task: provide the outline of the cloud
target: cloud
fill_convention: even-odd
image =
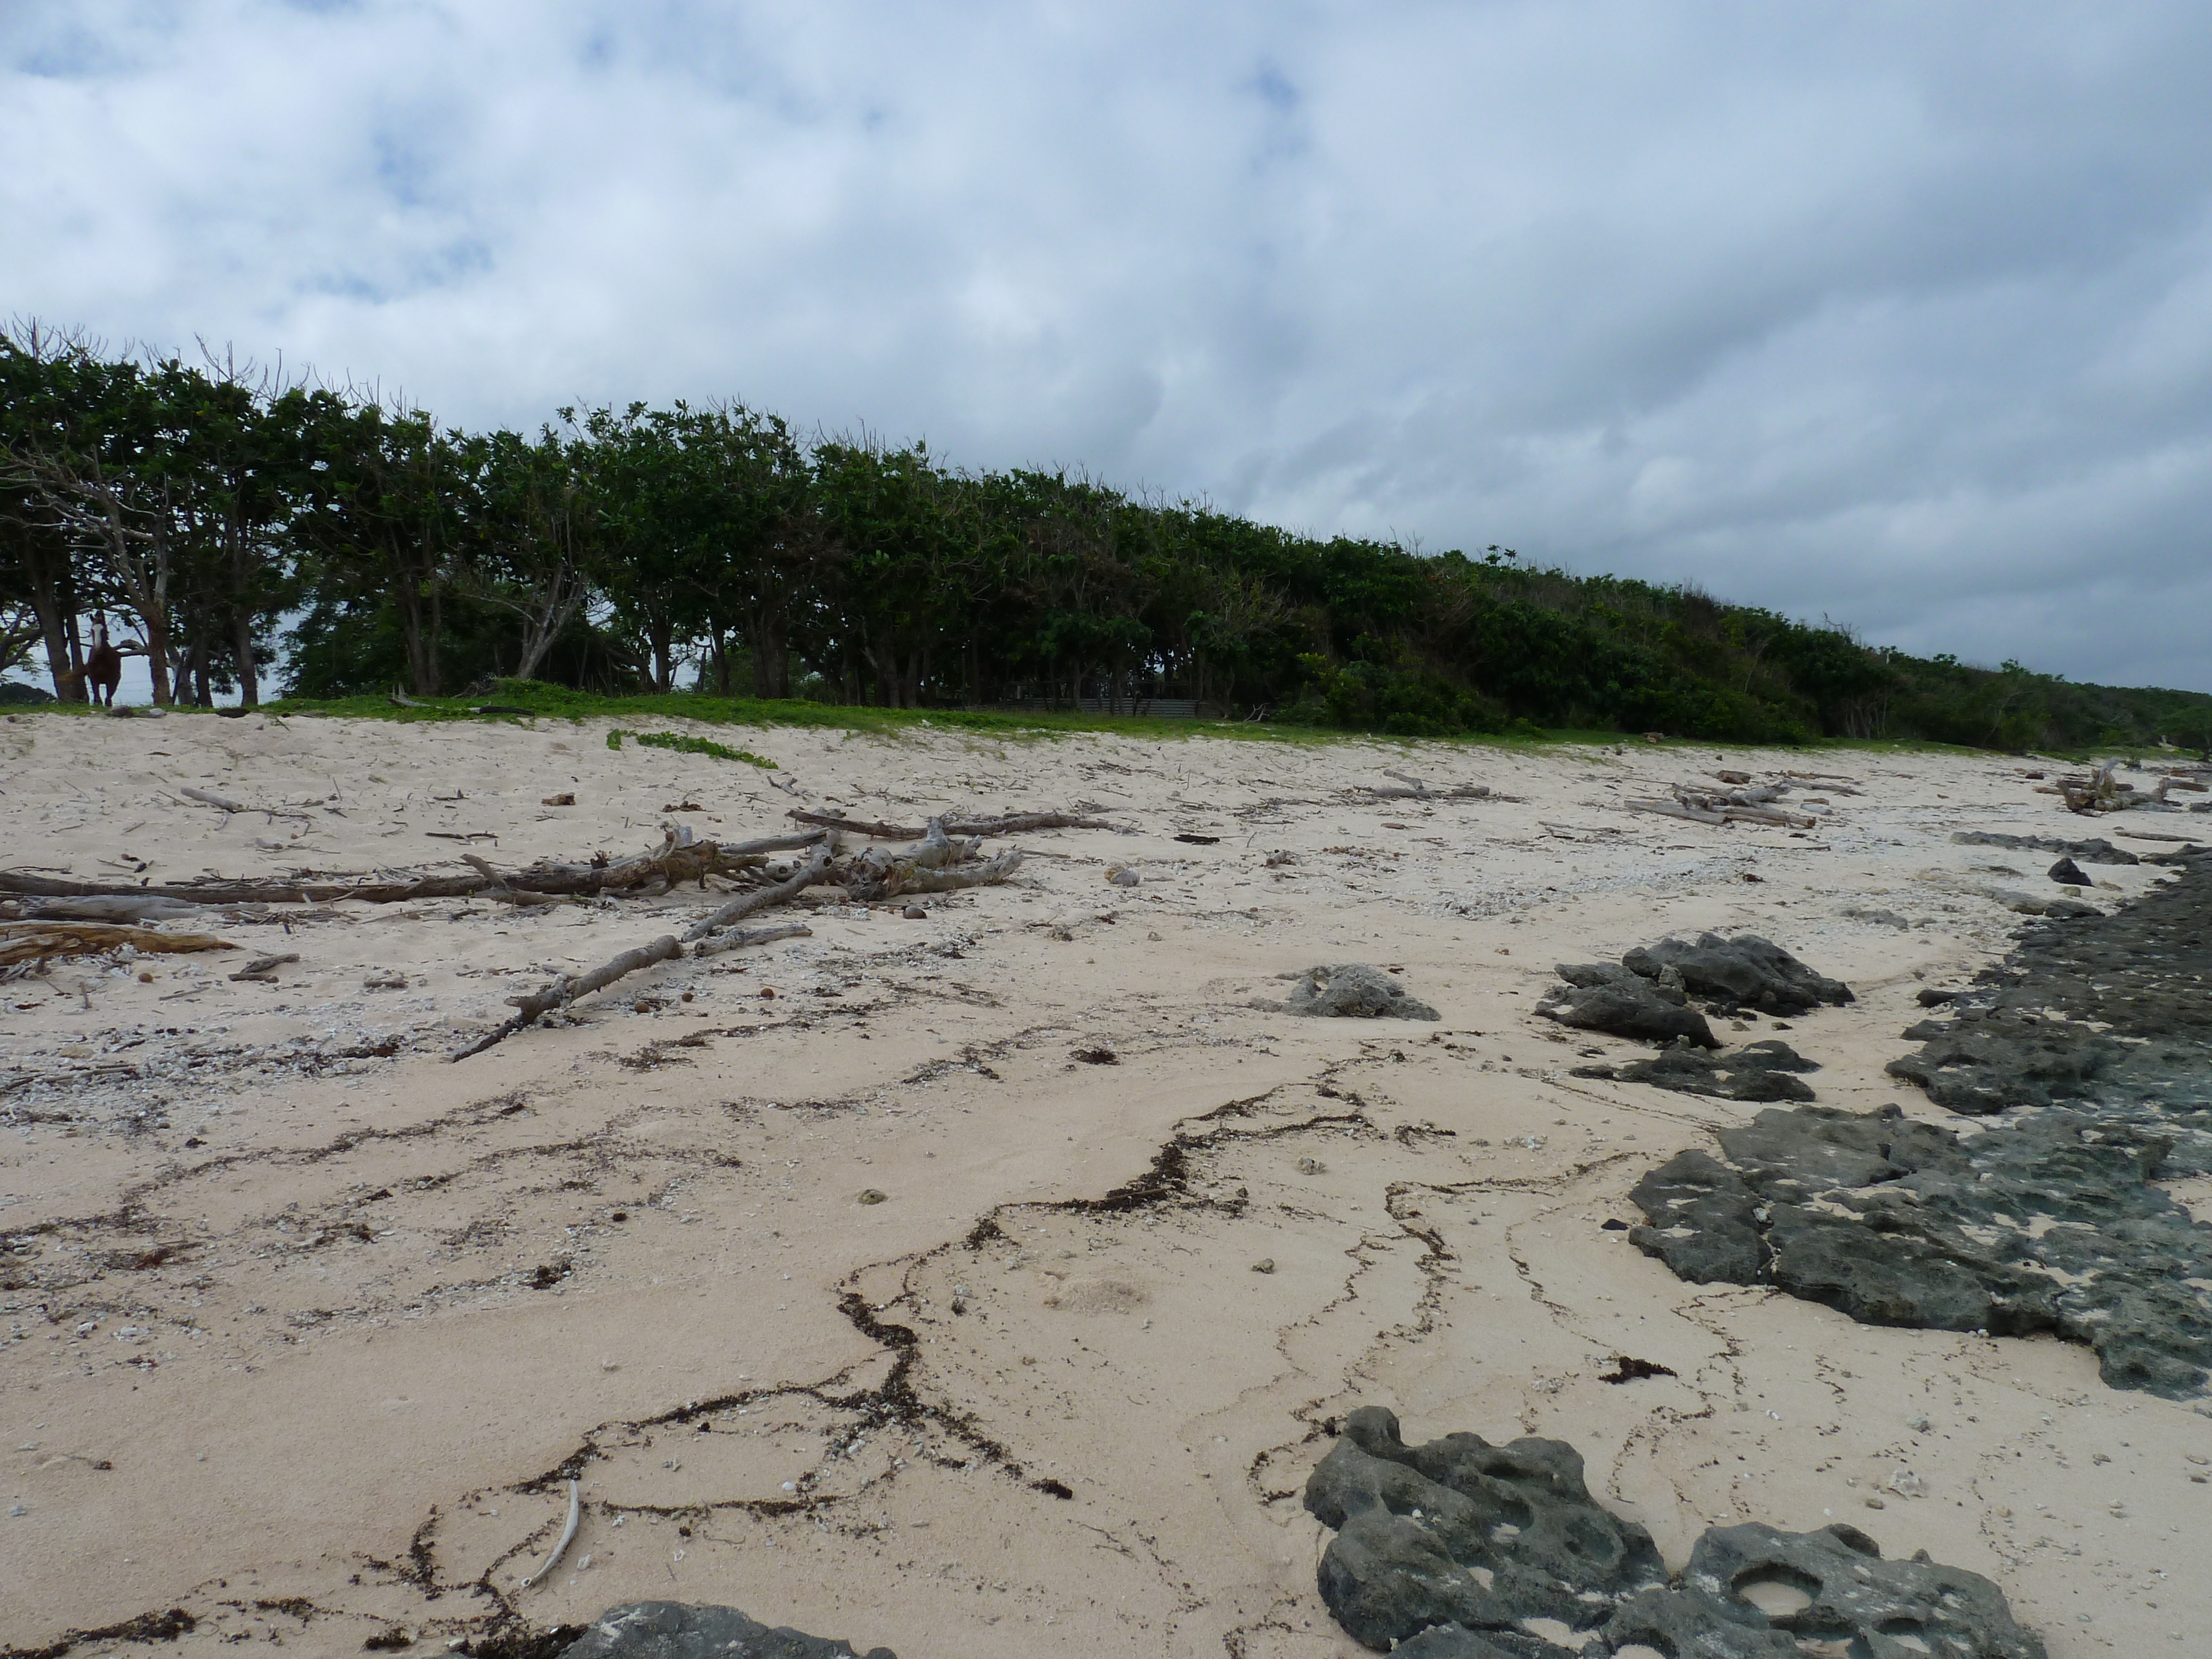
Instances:
[[[404,391],[454,422],[534,424],[562,402],[735,396],[834,429],[863,422],[974,465],[1062,462],[1305,528],[1406,536],[1627,573],[1859,626],[1871,640],[2114,680],[2212,687],[2202,635],[2212,520],[2211,14],[2179,3],[2036,10],[1875,5],[1433,4],[908,8],[653,3],[76,0],[11,7],[0,24],[3,302],[12,309],[172,345],[199,337]]]

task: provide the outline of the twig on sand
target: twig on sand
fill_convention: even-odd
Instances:
[[[574,1540],[579,1528],[580,1516],[580,1482],[572,1479],[569,1483],[569,1506],[565,1526],[560,1538],[545,1560],[536,1571],[520,1581],[520,1588],[528,1589],[551,1573]]]

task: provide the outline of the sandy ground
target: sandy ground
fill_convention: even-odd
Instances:
[[[1753,927],[1857,988],[1859,1002],[1794,1022],[1823,1102],[1942,1116],[1884,1073],[1923,982],[1946,983],[2002,953],[2018,920],[1972,886],[2045,884],[2036,856],[1951,845],[1956,827],[2065,833],[2070,822],[2007,760],[1863,752],[1818,759],[1738,749],[1462,746],[729,732],[782,770],[604,743],[605,727],[23,717],[0,725],[0,821],[9,862],[93,878],[349,871],[642,850],[672,821],[727,840],[777,832],[794,803],[910,822],[941,808],[1096,808],[1127,830],[1033,835],[1013,883],[931,901],[926,921],[832,903],[807,910],[812,938],[653,970],[463,1064],[444,1057],[554,969],[588,967],[701,911],[702,896],[520,911],[477,900],[338,908],[319,921],[216,927],[246,952],[297,951],[273,983],[229,981],[241,954],[76,962],[0,988],[0,1642],[27,1648],[175,1606],[200,1621],[173,1653],[245,1635],[336,1655],[396,1625],[436,1652],[511,1601],[541,1626],[650,1596],[715,1602],[916,1659],[1064,1655],[1350,1656],[1313,1583],[1323,1534],[1297,1499],[1334,1419],[1361,1402],[1392,1406],[1413,1440],[1454,1430],[1571,1441],[1602,1500],[1650,1527],[1674,1567],[1703,1527],[1734,1517],[1805,1529],[1834,1519],[1994,1577],[2055,1656],[2212,1652],[2212,1590],[2199,1562],[2212,1423],[2188,1407],[2103,1388],[2084,1349],[1872,1328],[1768,1292],[1683,1285],[1609,1229],[1644,1170],[1757,1109],[1567,1077],[1582,1054],[1630,1050],[1531,1017],[1553,961],[1609,957],[1668,931]],[[1703,827],[1620,811],[1616,801],[1721,766],[1850,774],[1820,831]],[[1438,1024],[1301,1020],[1251,1006],[1314,963],[1379,964],[1443,1012]],[[1396,771],[1522,799],[1360,804],[1346,791]],[[571,1473],[582,1480],[582,1531],[552,1577],[515,1590],[559,1530]],[[304,816],[226,815],[179,796],[194,786]],[[1601,1382],[1618,1354],[1660,1361],[1675,1377]],[[2110,902],[2161,878],[2149,867],[2099,870]]]

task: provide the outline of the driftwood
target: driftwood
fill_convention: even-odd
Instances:
[[[1006,814],[992,817],[936,819],[950,836],[988,836],[1033,832],[1054,829],[1110,829],[1115,826],[1103,820],[1052,812]],[[842,815],[793,809],[786,816],[796,821],[879,840],[917,840],[927,834],[927,826],[905,826],[850,819]]]
[[[448,1055],[449,1061],[458,1061],[485,1050],[532,1024],[544,1015],[636,971],[682,955],[684,947],[673,934],[661,936],[650,944],[621,954],[599,968],[580,975],[562,975],[536,993],[512,1000],[519,1012],[470,1045]]]
[[[1626,798],[1620,803],[1626,809],[1666,816],[1711,825],[1723,825],[1729,821],[1721,812],[1698,809],[1674,800],[1662,800],[1654,798]]]
[[[686,939],[692,940],[704,939],[758,911],[785,902],[807,887],[822,881],[830,865],[830,854],[823,847],[785,881],[737,896],[688,930]]]
[[[950,891],[1003,881],[1023,862],[1024,854],[1016,848],[987,860],[954,868],[921,869],[898,877],[896,885],[880,892],[865,893],[855,891],[854,896],[864,901],[903,894]]]
[[[278,817],[312,822],[312,815],[305,811],[281,807],[270,807],[240,804],[214,792],[191,787],[181,787],[179,793],[189,799],[224,811],[228,814],[258,812],[271,820]]]
[[[726,933],[696,942],[689,947],[690,956],[702,957],[788,938],[813,936],[811,928],[803,924],[782,924],[759,928]]]
[[[92,921],[140,923],[155,921],[173,921],[202,915],[208,907],[150,893],[134,893],[107,896],[27,900],[21,907],[25,918],[41,920]]]
[[[301,959],[297,951],[261,956],[256,958],[239,971],[228,976],[234,981],[273,981],[276,978],[275,969],[286,964],[297,963]]]
[[[824,831],[773,836],[733,845],[697,841],[687,831],[669,833],[661,848],[631,858],[582,864],[540,862],[523,870],[488,875],[479,867],[466,875],[415,876],[379,881],[365,876],[320,880],[210,880],[146,886],[57,878],[14,872],[0,872],[0,893],[40,897],[162,897],[204,905],[327,903],[349,900],[381,903],[473,896],[501,884],[520,892],[590,895],[617,893],[657,883],[665,885],[755,868],[772,852],[815,845],[827,838]]]
[[[211,936],[190,933],[167,933],[139,927],[88,921],[38,921],[0,923],[0,965],[107,951],[129,945],[143,953],[182,953],[238,949],[237,945]]]

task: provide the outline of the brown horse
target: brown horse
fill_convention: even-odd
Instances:
[[[92,641],[82,674],[94,705],[112,707],[121,678],[123,653],[110,642],[105,613],[95,613],[93,618]]]

